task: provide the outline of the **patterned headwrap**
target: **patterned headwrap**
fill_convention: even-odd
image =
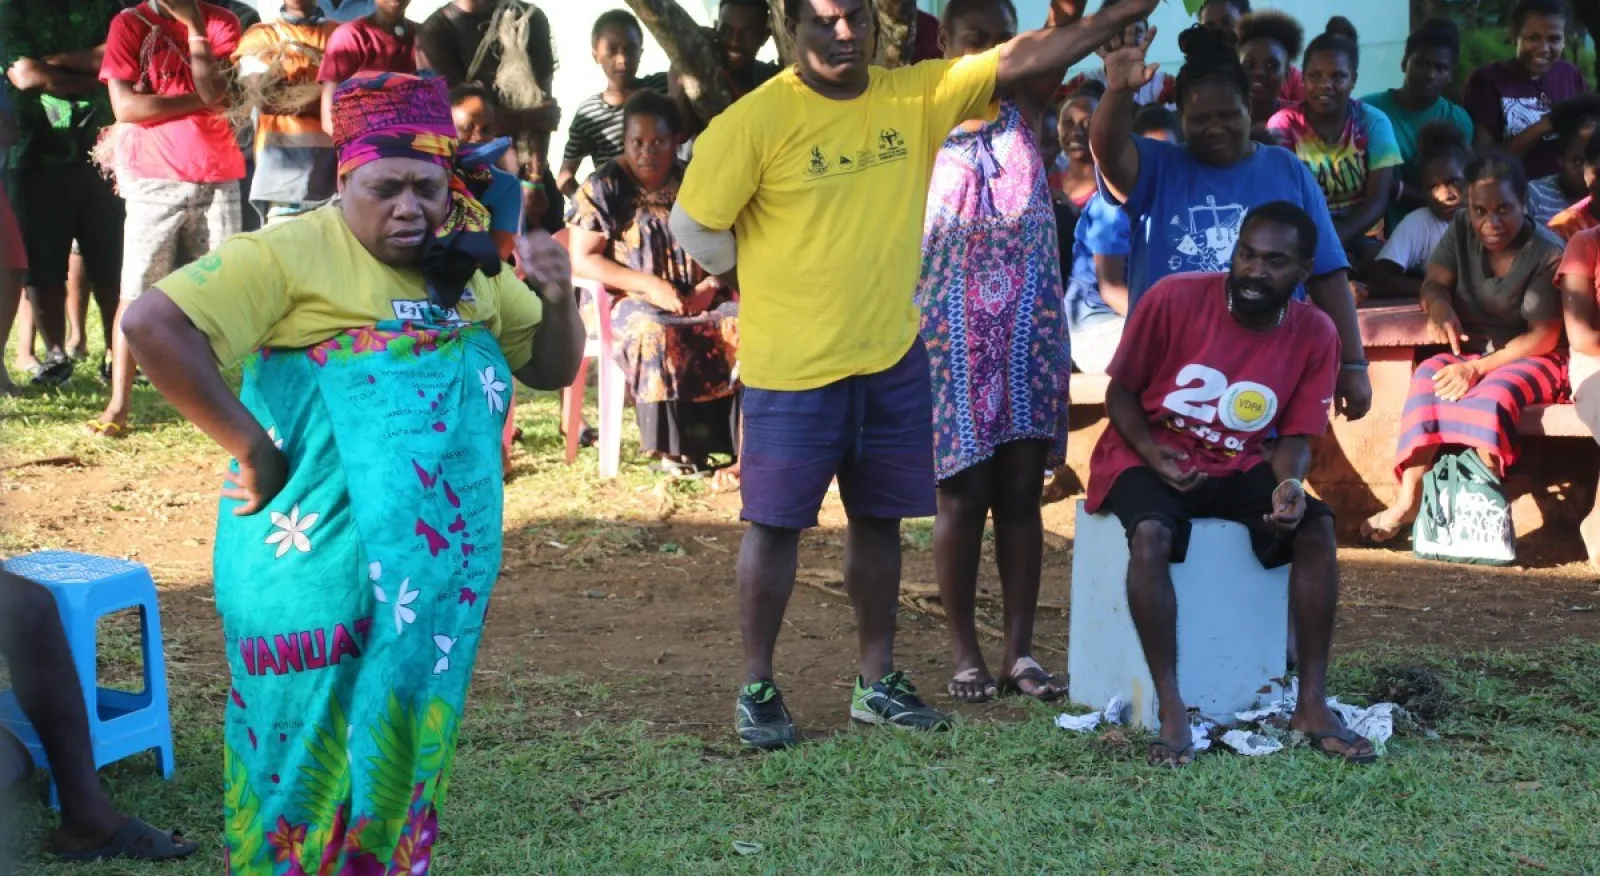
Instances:
[[[489,233],[490,219],[487,209],[472,194],[466,176],[477,171],[458,167],[456,131],[452,120],[447,84],[443,78],[392,73],[361,73],[337,86],[333,103],[334,139],[338,157],[338,174],[341,179],[361,166],[377,159],[397,157],[419,159],[450,169],[449,204],[445,218],[424,244],[418,267],[428,281],[430,295],[440,307],[454,307],[471,277],[480,269],[487,276],[496,276],[503,265]]]

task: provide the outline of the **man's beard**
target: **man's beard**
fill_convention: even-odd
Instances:
[[[1263,280],[1243,280],[1230,275],[1227,285],[1228,302],[1230,312],[1240,317],[1248,319],[1266,319],[1279,314],[1287,305],[1292,298],[1295,291],[1293,287],[1286,290],[1275,289],[1271,284]],[[1247,297],[1241,294],[1245,289],[1260,293],[1261,298]]]

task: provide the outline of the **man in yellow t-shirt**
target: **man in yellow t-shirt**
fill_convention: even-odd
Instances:
[[[785,25],[794,39],[798,64],[741,99],[710,124],[699,140],[671,221],[677,240],[703,267],[741,289],[740,364],[743,383],[742,517],[751,524],[741,549],[739,579],[746,676],[736,709],[739,737],[748,746],[770,750],[794,743],[796,730],[773,680],[773,649],[794,580],[800,531],[813,526],[830,481],[837,476],[849,521],[845,578],[860,622],[860,661],[850,716],[860,722],[929,730],[948,726],[948,718],[923,703],[892,661],[900,569],[899,520],[934,514],[931,389],[912,295],[919,275],[922,224],[933,161],[948,132],[963,120],[985,117],[996,97],[1045,73],[1080,60],[1153,10],[1158,0],[1129,0],[1074,24],[1025,33],[986,53],[889,70],[869,66],[877,34],[868,0],[785,0]]]

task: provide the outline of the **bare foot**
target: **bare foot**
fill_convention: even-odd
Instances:
[[[1396,505],[1376,514],[1364,521],[1360,527],[1361,535],[1371,543],[1382,544],[1395,538],[1404,527],[1412,523],[1417,515],[1417,510],[1414,506]]]
[[[1580,535],[1586,550],[1586,554],[1591,568],[1600,572],[1600,515],[1591,514],[1580,523]]]
[[[1069,466],[1064,464],[1051,472],[1051,479],[1044,487],[1041,496],[1041,505],[1053,504],[1064,500],[1074,494],[1081,491],[1081,485]]]
[[[997,693],[996,683],[982,664],[963,668],[954,673],[947,685],[947,692],[953,699],[963,703],[982,703],[991,700]]]

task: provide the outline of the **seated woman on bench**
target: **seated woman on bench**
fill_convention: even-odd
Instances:
[[[1465,169],[1467,206],[1457,214],[1431,258],[1421,294],[1431,340],[1451,349],[1425,361],[1416,371],[1408,395],[1396,463],[1399,488],[1393,505],[1362,523],[1362,535],[1379,544],[1393,538],[1417,516],[1425,474],[1443,445],[1475,449],[1490,469],[1502,474],[1514,459],[1513,437],[1523,411],[1528,405],[1552,403],[1567,393],[1567,351],[1558,349],[1562,328],[1562,301],[1555,285],[1563,245],[1553,234],[1526,216],[1527,179],[1521,162],[1500,152],[1481,153]]]

